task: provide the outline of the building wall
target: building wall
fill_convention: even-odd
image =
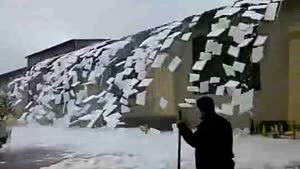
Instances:
[[[5,95],[8,90],[7,84],[8,85],[10,81],[10,78],[1,78],[0,83],[0,95]]]
[[[1,74],[0,81],[0,95],[6,96],[8,91],[9,91],[8,86],[8,84],[14,80],[15,79],[23,76],[25,73],[27,69],[25,68],[24,68],[2,75]],[[18,104],[19,105],[13,107],[13,110],[15,114],[17,117],[23,113],[24,108],[27,104],[28,103],[28,99],[26,94],[23,94],[22,102]]]
[[[290,57],[289,66],[289,110],[288,119],[291,121],[295,120],[297,122],[295,123],[300,123],[300,97],[299,93],[300,89],[300,56],[299,58],[300,50],[300,39],[295,39],[290,41],[290,50],[289,59]]]
[[[29,56],[27,59],[28,67],[30,67],[41,61],[45,60],[46,59],[61,55],[77,50],[92,44],[100,42],[107,40],[105,39],[82,39],[74,39],[76,40],[71,40],[45,50],[34,54]]]
[[[299,56],[300,50],[299,45],[300,47],[300,17],[296,14],[300,12],[300,11],[296,10],[293,10],[292,15],[293,13],[293,18],[294,22],[293,23],[289,25],[289,78],[289,109],[288,120],[290,121],[294,121],[297,123],[295,124],[300,124],[300,99],[299,95],[300,83],[300,60]]]
[[[8,73],[0,76],[0,94],[5,94],[9,91],[8,89],[8,85],[11,81],[24,75],[26,71],[26,70],[27,69],[24,68],[11,72]]]
[[[294,22],[291,18],[291,14],[290,10],[288,6],[285,2],[293,2],[291,1],[284,1],[282,5],[280,13],[278,19],[274,22],[269,23],[265,22],[260,28],[259,32],[264,35],[268,35],[268,39],[266,44],[264,53],[265,55],[263,60],[261,63],[261,91],[256,92],[255,96],[254,105],[254,117],[255,121],[270,120],[288,120],[288,108],[289,78],[288,80],[289,65],[288,50],[289,52],[288,39],[288,26]]]
[[[133,125],[146,123],[153,127],[156,127],[162,129],[170,129],[171,123],[175,123],[178,116],[178,110],[177,103],[184,102],[184,98],[190,98],[193,96],[186,91],[186,87],[188,86],[188,75],[191,69],[192,61],[192,40],[188,43],[183,43],[179,41],[174,41],[171,50],[169,51],[169,55],[165,61],[163,67],[154,69],[149,67],[149,72],[147,76],[154,79],[150,86],[145,90],[147,91],[146,106],[134,106],[131,108],[132,112],[124,115],[125,121]],[[185,109],[187,110],[182,110],[183,115],[183,119],[187,120],[190,124],[194,125],[195,121],[199,122],[199,118],[194,119],[196,113],[190,109]],[[172,59],[177,56],[184,60],[178,68],[174,73],[170,72],[168,68],[168,64],[172,61]],[[164,98],[169,101],[167,106],[164,110],[160,106],[160,100],[162,96]]]
[[[37,63],[46,59],[50,58],[64,54],[71,52],[75,50],[74,44],[71,40],[70,42],[65,43],[61,45],[55,47],[51,49],[46,50],[35,54],[28,57],[27,60],[28,67],[31,67]]]
[[[74,46],[75,50],[77,50],[83,48],[92,44],[102,42],[100,41],[104,41],[106,40],[94,39],[87,40],[89,39],[85,40],[74,40]]]

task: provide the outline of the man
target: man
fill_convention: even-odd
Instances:
[[[197,100],[197,105],[201,113],[201,117],[202,121],[194,133],[188,128],[186,123],[179,121],[177,125],[181,134],[186,142],[196,150],[195,154],[196,166],[197,169],[234,169],[235,164],[233,160],[234,155],[233,154],[232,146],[233,142],[232,135],[232,129],[231,125],[227,120],[220,116],[216,114],[214,102],[212,98],[208,97],[203,97]]]

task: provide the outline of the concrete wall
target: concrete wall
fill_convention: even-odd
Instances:
[[[67,53],[71,52],[75,50],[74,42],[73,41],[69,41],[66,43],[64,43],[53,48],[45,50],[46,51],[39,52],[28,57],[27,59],[27,63],[28,67],[31,67],[37,63],[46,59],[61,55]]]
[[[74,40],[74,49],[77,50],[83,48],[92,44],[102,42],[100,41],[104,41],[106,40],[96,39],[87,39],[85,40]]]
[[[255,98],[254,117],[256,121],[267,120],[288,120],[289,104],[289,27],[291,26],[300,20],[299,2],[295,0],[288,0],[283,2],[279,17],[275,22],[269,23],[264,23],[260,30],[259,30],[261,34],[269,35],[265,50],[265,57],[261,63],[261,80],[262,82],[261,91],[257,92]]]
[[[298,122],[300,125],[300,97],[299,93],[300,89],[300,56],[299,58],[300,52],[300,39],[294,39],[296,40],[291,40],[289,46],[290,44],[290,52],[289,56],[290,60],[289,65],[289,111],[288,118],[290,121],[295,120],[297,124]]]

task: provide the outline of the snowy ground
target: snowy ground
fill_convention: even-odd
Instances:
[[[129,169],[167,169],[176,168],[177,152],[177,134],[172,132],[158,134],[153,133],[146,135],[138,129],[118,129],[114,130],[110,129],[68,129],[44,127],[19,127],[13,129],[12,142],[5,148],[11,151],[15,151],[29,147],[34,148],[38,148],[59,149],[66,153],[62,162],[43,169]],[[246,136],[234,135],[234,150],[236,158],[237,168],[251,168],[255,169],[264,168],[281,168],[292,161],[300,161],[300,140],[277,140],[258,137],[260,136]],[[182,159],[182,169],[191,169],[195,168],[194,163],[194,154],[193,149],[186,145],[183,140]]]

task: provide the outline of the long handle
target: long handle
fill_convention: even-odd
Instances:
[[[177,169],[181,169],[181,134],[179,129],[178,132],[178,156],[177,165]],[[182,114],[180,110],[178,113],[178,120],[181,120],[182,116]]]

